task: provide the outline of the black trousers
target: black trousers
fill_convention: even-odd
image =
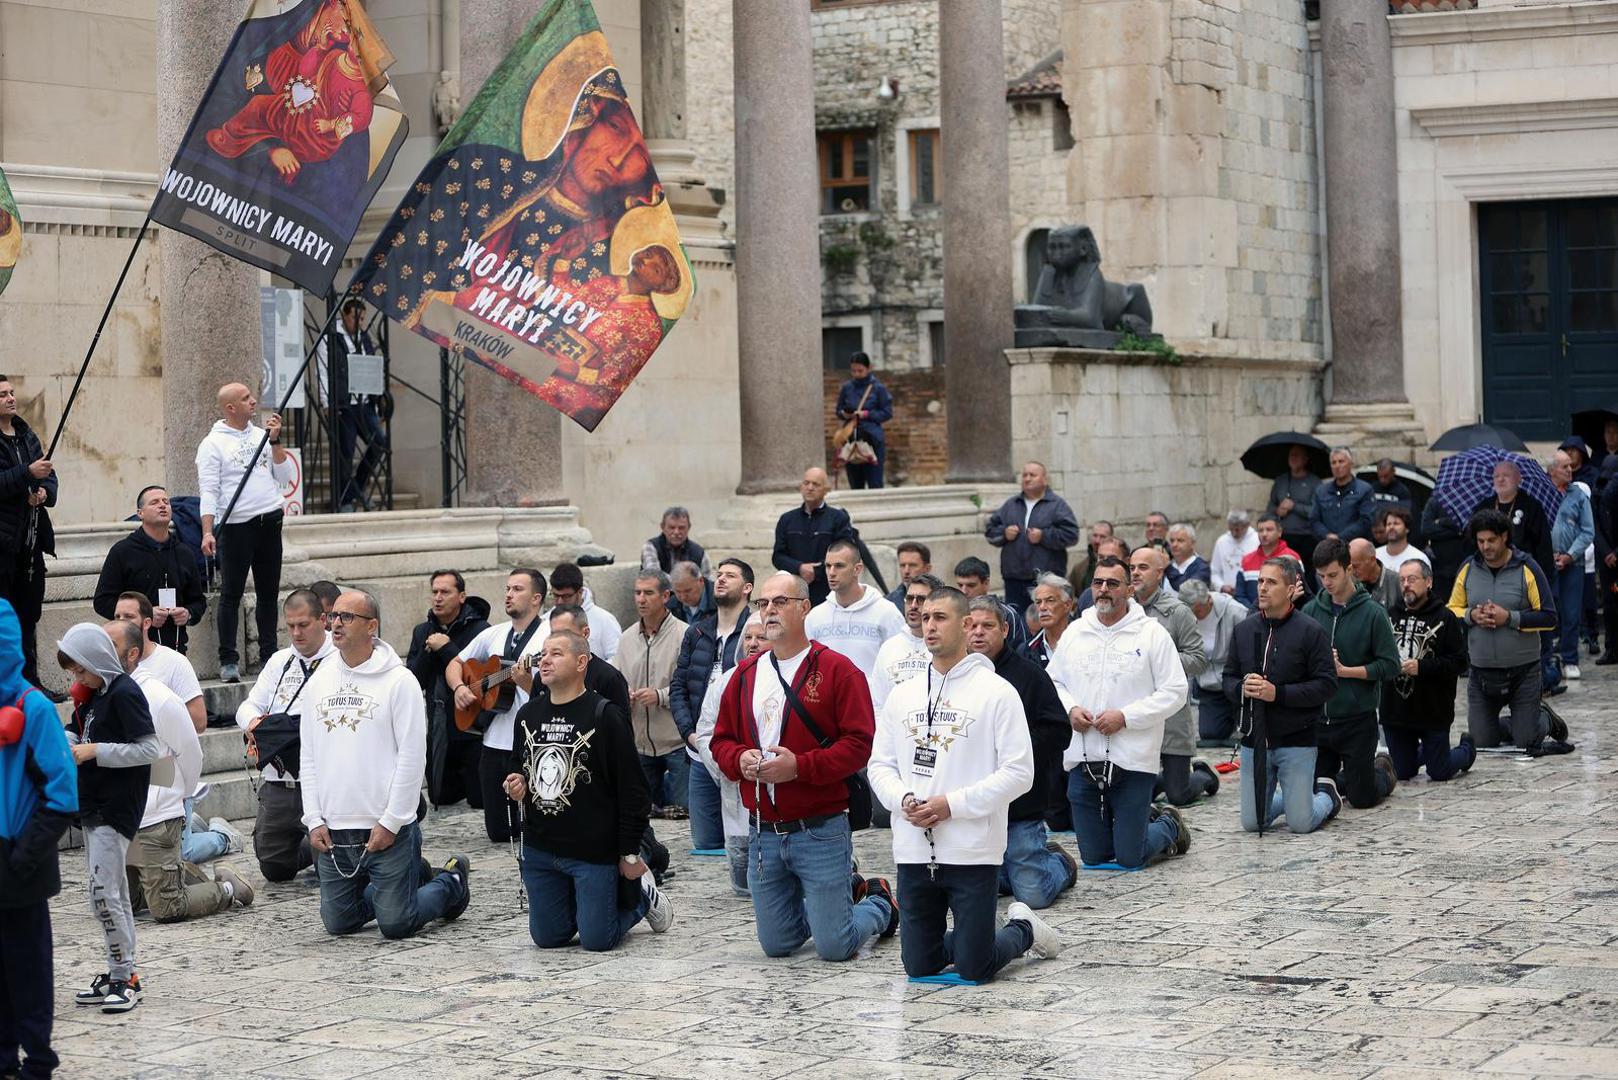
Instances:
[[[482,746],[479,762],[479,776],[486,832],[490,840],[497,843],[507,842],[521,834],[520,807],[507,797],[504,791],[504,780],[510,773],[510,751]]]
[[[1598,581],[1600,589],[1600,600],[1605,633],[1603,644],[1605,652],[1609,654],[1618,654],[1618,568],[1608,568],[1603,561],[1598,561]]]
[[[431,794],[436,807],[450,806],[464,799],[470,808],[482,809],[485,803],[480,770],[482,747],[478,740],[464,737],[457,733],[449,735],[438,791]]]
[[[45,589],[45,571],[43,555],[37,551],[27,555],[20,549],[0,556],[0,596],[11,604],[17,614],[21,628],[24,657],[23,679],[34,685],[40,685],[37,664],[36,627],[41,615]],[[33,563],[31,576],[28,571],[30,559]]]
[[[1164,794],[1169,802],[1176,807],[1188,806],[1211,792],[1212,782],[1205,774],[1191,771],[1191,755],[1160,754],[1161,768],[1156,789]]]
[[[313,855],[303,823],[301,794],[297,786],[265,781],[258,792],[258,807],[253,833],[254,850],[261,872],[269,882],[291,881],[299,872],[313,864]]]
[[[901,959],[907,974],[914,977],[937,974],[952,963],[962,979],[974,982],[987,982],[1011,960],[1026,953],[1033,942],[1032,928],[1026,920],[1011,920],[1004,928],[997,925],[996,910],[1000,866],[939,865],[934,873],[924,864],[899,864],[897,868],[898,891],[902,901],[900,912]],[[954,930],[946,931],[946,915],[954,915]]]
[[[1334,777],[1344,799],[1353,807],[1363,809],[1375,806],[1391,793],[1389,777],[1374,767],[1378,731],[1375,713],[1366,713],[1358,716],[1332,719],[1317,725],[1317,750],[1316,777]]]
[[[220,565],[221,591],[218,614],[219,656],[221,664],[239,663],[237,630],[241,604],[248,574],[252,575],[256,599],[255,621],[258,634],[260,662],[265,663],[276,650],[279,619],[279,590],[282,561],[282,535],[283,513],[278,510],[237,523],[226,524],[218,532],[218,556]]]
[[[48,1078],[60,1062],[50,1046],[53,1021],[53,953],[48,901],[43,900],[0,912],[0,1075],[19,1068],[19,1049],[25,1056],[20,1065],[20,1075],[25,1078]]]

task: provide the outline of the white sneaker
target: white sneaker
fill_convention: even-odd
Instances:
[[[1564,679],[1571,681],[1576,680],[1580,680],[1582,676],[1579,666],[1576,664],[1565,665],[1563,672]]]
[[[645,917],[648,925],[653,932],[660,934],[666,932],[670,927],[674,919],[674,910],[671,901],[656,886],[649,872],[640,878],[642,890],[647,894],[648,906]]]
[[[1008,906],[1007,913],[1008,920],[1023,920],[1028,922],[1032,928],[1033,942],[1028,953],[1037,958],[1054,958],[1062,952],[1063,943],[1060,934],[1052,927],[1041,919],[1023,902],[1013,902]]]
[[[243,834],[222,817],[213,817],[208,820],[208,829],[223,835],[228,839],[229,845],[225,854],[235,854],[244,851],[245,838]]]

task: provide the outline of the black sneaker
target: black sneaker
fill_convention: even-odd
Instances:
[[[850,876],[851,896],[853,902],[858,903],[867,896],[867,881],[856,871],[851,872]]]
[[[1322,777],[1317,779],[1314,788],[1314,792],[1327,794],[1331,802],[1331,807],[1324,821],[1329,821],[1339,815],[1343,806],[1343,801],[1335,780],[1329,777]]]
[[[104,1002],[111,983],[110,973],[101,973],[95,977],[87,990],[79,991],[75,996],[75,1004],[79,1006],[101,1006]]]
[[[1190,768],[1193,773],[1199,773],[1207,777],[1207,785],[1206,796],[1211,798],[1219,791],[1220,781],[1218,774],[1211,762],[1201,757],[1197,757],[1192,760]]]
[[[1185,854],[1190,849],[1191,837],[1189,827],[1178,808],[1169,805],[1153,806],[1149,816],[1149,821],[1155,821],[1161,818],[1169,818],[1173,823],[1176,830],[1173,852],[1176,856]]]
[[[432,881],[438,872],[423,855],[419,860],[419,869],[418,886],[426,884]]]
[[[1397,772],[1390,755],[1386,752],[1380,752],[1375,755],[1373,764],[1375,768],[1386,776],[1388,781],[1388,792],[1390,793],[1397,788],[1398,784]]]
[[[115,980],[109,982],[106,995],[101,1005],[101,1011],[106,1014],[126,1013],[134,1009],[139,1002],[141,995],[138,981],[133,978],[129,981]]]
[[[1076,858],[1055,840],[1048,840],[1046,846],[1047,850],[1057,855],[1068,869],[1068,887],[1076,883],[1079,871],[1079,866]]]
[[[442,919],[447,922],[456,920],[467,909],[470,899],[469,876],[472,868],[469,857],[463,854],[455,854],[447,861],[443,868],[443,873],[455,875],[461,884],[461,895],[446,911]]]
[[[1569,743],[1565,740],[1552,737],[1547,737],[1528,747],[1525,753],[1531,757],[1537,757],[1569,754],[1576,750],[1576,744]]]
[[[898,903],[889,882],[885,878],[873,877],[866,880],[866,897],[879,897],[886,901],[890,908],[890,917],[886,928],[881,931],[879,936],[884,939],[893,937],[898,929],[900,916]]]
[[[1470,734],[1466,733],[1461,736],[1457,745],[1467,751],[1467,761],[1461,768],[1461,773],[1469,772],[1477,760],[1477,751],[1475,743]]]

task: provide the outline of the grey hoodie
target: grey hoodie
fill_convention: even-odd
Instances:
[[[1165,579],[1143,607],[1144,611],[1164,628],[1174,643],[1188,682],[1198,679],[1208,666],[1202,636],[1193,611],[1169,591]],[[1195,754],[1197,736],[1196,721],[1188,702],[1183,702],[1178,710],[1165,723],[1161,754],[1190,756]]]

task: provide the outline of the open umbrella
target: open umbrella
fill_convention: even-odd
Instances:
[[[1477,447],[1492,447],[1510,451],[1527,452],[1527,446],[1519,436],[1510,430],[1482,423],[1477,423],[1448,429],[1429,448],[1435,451],[1462,451]]]
[[[1292,446],[1301,446],[1309,452],[1309,471],[1316,476],[1329,476],[1330,447],[1319,439],[1309,434],[1292,431],[1271,433],[1255,441],[1241,456],[1241,462],[1248,471],[1269,480],[1289,472],[1288,458]]]
[[[1598,461],[1605,456],[1605,441],[1604,430],[1608,421],[1618,421],[1618,402],[1613,402],[1603,406],[1582,410],[1572,414],[1572,433],[1582,437],[1591,450],[1593,461]]]
[[[1540,504],[1548,520],[1554,520],[1563,496],[1541,466],[1529,456],[1506,452],[1494,446],[1479,446],[1452,456],[1441,463],[1433,496],[1453,521],[1464,526],[1479,503],[1493,496],[1493,474],[1496,463],[1509,460],[1518,466],[1522,474],[1522,490]]]
[[[1412,502],[1412,514],[1419,523],[1425,507],[1431,496],[1436,483],[1435,477],[1425,470],[1411,463],[1394,461],[1394,474],[1406,483],[1411,490]],[[1357,467],[1355,476],[1373,484],[1377,475],[1377,466],[1374,463]]]

